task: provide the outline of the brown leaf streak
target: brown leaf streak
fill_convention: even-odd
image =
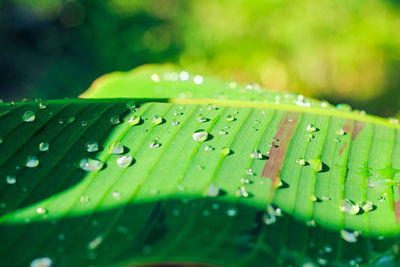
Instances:
[[[352,120],[346,120],[345,125],[344,123],[343,129],[346,134],[351,134],[353,136],[354,125],[354,121]],[[338,154],[340,157],[343,153],[345,149],[348,145],[348,142],[345,142],[339,150]]]
[[[393,208],[396,221],[396,223],[399,223],[400,217],[400,200],[396,201],[393,201]],[[400,185],[399,183],[398,187],[399,193],[400,191]]]
[[[339,152],[339,156],[341,156],[342,155],[345,148],[346,148],[348,144],[346,141],[340,149]]]
[[[275,188],[277,182],[279,182],[279,177],[284,161],[286,153],[288,146],[296,128],[297,123],[298,113],[286,112],[278,125],[276,134],[273,140],[279,140],[279,147],[274,147],[271,142],[271,147],[268,155],[269,159],[265,162],[264,168],[260,177],[271,178],[271,192],[273,192]]]
[[[353,141],[356,140],[360,132],[364,129],[365,125],[365,122],[357,121],[355,123],[354,131],[353,129],[352,139]]]

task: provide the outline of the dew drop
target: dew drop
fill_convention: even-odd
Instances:
[[[360,207],[352,201],[348,199],[342,199],[340,207],[341,211],[349,214],[354,215],[358,214],[360,210]]]
[[[368,201],[361,201],[357,202],[357,204],[364,212],[368,212],[373,210],[374,208],[374,206],[372,202],[367,200]]]
[[[139,124],[139,123],[141,119],[141,117],[137,115],[134,115],[130,117],[128,121],[128,123],[132,126]]]
[[[42,257],[44,258],[38,258],[34,259],[30,264],[30,267],[48,267],[52,266],[53,263],[51,259],[46,257]]]
[[[227,216],[232,217],[236,216],[237,214],[237,210],[234,208],[228,208],[226,212]]]
[[[358,239],[359,233],[358,231],[353,231],[346,229],[342,229],[340,233],[343,240],[344,240],[350,243],[356,243]]]
[[[124,151],[124,147],[122,143],[118,142],[113,142],[110,147],[109,152],[109,153],[114,154],[122,154]]]
[[[207,192],[207,196],[212,197],[217,197],[220,193],[220,189],[217,185],[213,184],[210,184],[208,187]]]
[[[309,160],[309,162],[311,165],[314,171],[317,172],[321,171],[323,167],[322,163],[320,159],[313,159]]]
[[[81,195],[83,196],[80,196],[80,202],[84,203],[89,202],[90,198],[89,200],[89,196],[85,195]]]
[[[88,122],[86,121],[82,121],[81,123],[81,127],[82,126],[84,127],[88,125]]]
[[[262,159],[263,157],[262,153],[261,153],[256,149],[254,149],[252,153],[250,155],[251,158],[256,159]]]
[[[120,117],[117,115],[115,115],[111,117],[110,120],[111,125],[116,125],[120,123]]]
[[[204,151],[211,151],[215,149],[211,146],[207,145],[206,147],[205,145]]]
[[[279,208],[275,208],[273,205],[269,204],[266,208],[266,209],[262,217],[263,222],[267,225],[271,225],[275,223],[277,218],[277,217],[282,216],[282,212]]]
[[[34,168],[38,166],[39,164],[39,159],[35,156],[28,156],[26,163],[26,167],[30,168]]]
[[[231,122],[236,120],[236,118],[231,115],[228,115],[226,119],[228,122]]]
[[[120,192],[116,191],[115,190],[112,194],[113,198],[117,199],[115,200],[120,200],[121,194]]]
[[[152,118],[152,122],[154,125],[158,125],[162,123],[163,119],[161,116],[157,115]]]
[[[31,111],[26,111],[22,116],[22,120],[25,122],[33,122],[35,119],[35,113]]]
[[[132,156],[128,155],[124,155],[117,159],[117,162],[118,166],[122,168],[126,168],[130,166],[133,160]]]
[[[102,235],[98,236],[88,243],[88,248],[89,250],[93,250],[99,247],[100,245],[103,241],[103,237],[101,236]]]
[[[75,116],[74,118],[73,116],[69,118],[67,122],[69,124],[73,123],[75,120]]]
[[[48,108],[47,107],[44,103],[40,102],[39,104],[39,108],[42,109]]]
[[[39,145],[39,151],[40,151],[44,152],[49,150],[49,143],[45,142],[41,142]]]
[[[221,154],[225,156],[229,155],[231,152],[230,148],[224,148],[221,150]]]
[[[245,171],[246,175],[252,175],[250,176],[254,175],[254,173],[252,169],[248,169]]]
[[[79,167],[85,171],[96,171],[100,170],[103,166],[103,162],[102,161],[88,158],[81,159]]]
[[[185,71],[181,71],[183,72],[180,72],[179,77],[180,80],[183,81],[187,81],[189,78],[189,73]]]
[[[153,140],[150,145],[150,148],[155,149],[160,147],[161,145],[157,140]]]
[[[340,129],[336,131],[336,134],[341,136],[345,135],[345,133],[344,129]]]
[[[197,130],[199,131],[194,132],[192,136],[193,140],[200,142],[202,142],[206,140],[208,136],[208,133],[206,131],[202,130]]]
[[[155,73],[151,75],[151,80],[154,82],[160,82],[160,78],[159,74]]]
[[[221,135],[225,135],[228,133],[224,130],[220,130],[219,133]]]
[[[306,162],[303,158],[299,158],[301,159],[296,160],[296,164],[297,163],[302,166],[303,166],[307,163]]]
[[[85,144],[86,148],[87,151],[90,152],[95,152],[99,150],[99,147],[97,142],[93,141],[92,141],[90,142],[89,142]]]
[[[309,124],[306,129],[308,132],[314,132],[318,129],[316,127],[311,124]]]
[[[178,121],[174,120],[172,122],[171,120],[171,125],[174,126],[178,125],[180,123]]]
[[[237,197],[241,197],[245,198],[249,197],[249,193],[247,191],[245,186],[240,186],[236,191],[236,195]]]
[[[47,213],[47,210],[44,208],[40,207],[36,209],[36,213],[40,215],[43,215]]]
[[[193,79],[194,83],[197,84],[198,84],[198,85],[203,83],[204,79],[202,76],[198,75],[196,75]]]
[[[14,176],[7,176],[6,179],[7,184],[11,184],[9,185],[14,184],[16,183],[16,177]]]

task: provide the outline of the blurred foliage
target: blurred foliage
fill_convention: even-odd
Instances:
[[[241,0],[201,1],[148,0],[144,1],[108,0],[63,1],[59,0],[3,0],[0,4],[0,96],[7,99],[26,97],[58,98],[66,96],[76,96],[87,88],[93,80],[102,74],[118,70],[128,70],[145,63],[173,62],[190,71],[230,78],[245,82],[257,82],[268,88],[296,92],[319,98],[325,98],[334,103],[347,102],[358,108],[378,115],[392,115],[398,112],[400,104],[400,3],[394,0],[390,1],[375,0],[323,1]]]

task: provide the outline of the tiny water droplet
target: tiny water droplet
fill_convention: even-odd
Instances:
[[[208,187],[207,192],[207,196],[212,197],[217,197],[220,193],[220,189],[217,185],[213,184],[210,184]]]
[[[359,233],[358,231],[354,231],[346,229],[342,229],[340,233],[343,240],[344,240],[350,243],[356,243],[358,239]]]
[[[75,120],[75,116],[74,118],[73,116],[69,118],[67,122],[69,124],[73,123]]]
[[[343,199],[341,202],[340,208],[342,211],[343,212],[353,215],[355,215],[359,213],[360,209],[360,207],[352,201],[348,199]]]
[[[208,136],[208,133],[206,131],[202,130],[197,130],[199,131],[194,132],[192,136],[193,140],[200,142],[202,142],[206,140]]]
[[[154,82],[160,82],[160,78],[159,74],[155,73],[154,72],[151,76],[151,80]]]
[[[307,163],[306,162],[303,158],[299,158],[301,159],[296,160],[296,164],[297,163],[302,166],[303,166]]]
[[[308,132],[314,132],[318,129],[316,127],[311,124],[309,124],[306,129]]]
[[[31,111],[26,111],[22,116],[22,120],[25,122],[33,122],[35,119],[35,113]]]
[[[86,148],[87,151],[90,152],[95,152],[99,150],[99,147],[97,142],[93,141],[92,141],[90,142],[89,142],[85,144]]]
[[[179,77],[181,81],[187,81],[189,78],[189,73],[185,71],[181,71],[183,72],[180,72]]]
[[[241,197],[245,198],[249,197],[249,193],[247,191],[245,186],[240,186],[236,191],[236,195],[237,197]]]
[[[40,207],[36,209],[36,213],[40,215],[43,215],[47,213],[47,210],[45,208],[41,207]]]
[[[242,177],[240,180],[241,183],[244,184],[249,184],[251,181],[249,179]]]
[[[225,135],[228,133],[224,130],[220,130],[219,133],[221,135]]]
[[[84,203],[89,202],[89,196],[85,195],[81,195],[83,196],[80,196],[80,202]]]
[[[118,142],[113,142],[110,147],[109,152],[109,153],[114,154],[122,154],[124,151],[124,147],[122,143]]]
[[[158,125],[162,123],[163,119],[161,116],[157,115],[152,118],[152,122],[154,125]]]
[[[120,200],[121,194],[120,192],[116,191],[115,190],[112,194],[113,198],[117,199],[115,200]]]
[[[231,122],[236,120],[236,118],[231,115],[228,115],[226,119],[228,122]]]
[[[100,245],[103,241],[103,237],[100,235],[98,236],[91,241],[89,242],[88,247],[89,250],[93,250],[99,247]]]
[[[200,117],[197,117],[197,121],[201,123],[209,121],[208,120],[208,119],[202,116],[198,116]]]
[[[59,119],[58,123],[61,124],[65,123],[64,122],[64,120],[63,119]]]
[[[272,204],[268,204],[270,205],[267,205],[266,209],[262,217],[263,222],[267,225],[271,225],[275,223],[277,218],[277,217],[282,216],[282,212],[281,209],[277,208],[275,208]]]
[[[103,166],[103,162],[99,160],[87,158],[81,159],[79,167],[85,171],[96,171],[100,170]]]
[[[256,159],[262,159],[263,157],[262,153],[261,153],[256,149],[254,149],[252,153],[250,155],[251,158]]]
[[[178,121],[174,120],[172,122],[171,120],[171,125],[174,126],[178,125],[180,123]]]
[[[84,127],[88,125],[88,122],[86,121],[82,121],[81,123],[81,127],[82,126]]]
[[[250,176],[254,175],[254,173],[252,169],[248,169],[245,171],[246,175],[252,175]]]
[[[141,117],[137,115],[134,115],[130,117],[128,121],[128,123],[132,126],[139,124],[139,123],[141,119]]]
[[[365,201],[358,201],[357,204],[364,212],[368,212],[373,210],[374,208],[374,206],[372,202],[367,200]]]
[[[197,84],[198,84],[198,85],[203,83],[204,79],[202,76],[198,75],[196,75],[193,79],[194,83]]]
[[[111,117],[110,120],[111,125],[116,125],[120,123],[120,117],[117,115],[115,115]]]
[[[128,155],[124,155],[117,159],[117,162],[118,166],[122,168],[126,168],[130,166],[133,160],[132,156]]]
[[[340,129],[336,131],[337,136],[338,135],[342,135],[340,136],[345,135],[345,133],[344,129]]]
[[[39,145],[39,151],[40,151],[44,152],[49,150],[49,143],[45,142],[41,142]]]
[[[237,210],[234,208],[228,208],[226,212],[227,216],[232,217],[236,216],[237,214]]]
[[[224,148],[221,150],[221,154],[226,156],[230,154],[231,152],[230,148]]]
[[[323,167],[322,163],[320,159],[313,159],[309,160],[309,162],[315,172],[318,172],[322,170],[323,168]]]
[[[207,145],[206,147],[205,145],[204,151],[211,151],[215,149],[211,146]]]
[[[45,109],[47,107],[44,103],[40,102],[39,105],[40,110],[41,109]]]
[[[151,144],[150,143],[150,148],[155,149],[155,148],[159,148],[161,145],[157,140],[153,140]]]
[[[28,156],[27,159],[26,163],[26,167],[30,168],[34,168],[38,166],[39,164],[39,159],[35,156]]]
[[[48,267],[52,266],[53,263],[51,259],[46,257],[42,257],[44,258],[38,258],[34,259],[30,264],[30,267]]]
[[[7,176],[6,179],[7,184],[11,184],[9,185],[14,184],[16,183],[16,177],[14,176]]]

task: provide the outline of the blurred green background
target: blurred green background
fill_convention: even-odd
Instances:
[[[294,1],[272,0],[220,0],[139,0],[0,0],[0,98],[7,100],[19,100],[23,98],[50,98],[75,97],[87,89],[98,76],[114,71],[126,71],[143,64],[171,62],[193,72],[246,82],[257,82],[265,87],[278,90],[296,92],[337,103],[344,102],[350,103],[354,108],[363,109],[370,113],[387,116],[396,114],[400,108],[400,2],[396,0],[350,0],[346,1],[328,0],[300,0]]]

